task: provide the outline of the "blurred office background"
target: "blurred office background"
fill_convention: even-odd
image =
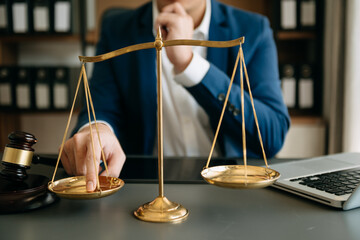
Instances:
[[[291,114],[292,124],[284,146],[277,157],[290,158],[302,158],[346,151],[360,151],[360,127],[358,123],[360,116],[359,106],[360,96],[357,92],[360,88],[360,68],[356,65],[360,60],[360,46],[356,43],[360,36],[360,15],[360,1],[351,0],[223,0],[221,1],[246,10],[260,13],[267,16],[274,31],[274,36],[278,49],[279,69],[285,101]],[[34,134],[39,142],[34,146],[38,153],[57,153],[64,133],[80,69],[79,55],[93,56],[98,39],[101,17],[106,10],[113,8],[132,9],[150,0],[15,0],[0,0],[0,146],[2,150],[7,142],[7,135],[14,130],[26,131]],[[78,101],[70,129],[74,126],[81,103]],[[88,75],[91,76],[92,64],[86,64]]]

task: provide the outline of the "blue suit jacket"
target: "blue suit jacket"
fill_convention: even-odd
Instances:
[[[90,86],[97,119],[106,121],[111,124],[126,154],[152,154],[156,137],[157,121],[156,72],[156,49],[149,49],[126,54],[118,57],[95,64]],[[257,14],[247,12],[224,5],[213,0],[209,36],[209,40],[230,40],[245,36],[245,42],[243,48],[252,91],[265,149],[267,156],[272,157],[279,151],[283,144],[290,122],[287,109],[283,102],[278,73],[277,53],[272,31],[266,18]],[[211,65],[209,71],[200,83],[187,89],[208,114],[215,133],[223,103],[218,96],[226,93],[239,47],[233,48],[208,48],[207,58]],[[148,3],[138,9],[115,15],[104,17],[102,25],[101,37],[97,47],[97,55],[135,44],[154,41],[152,29],[152,4]],[[226,110],[217,142],[224,156],[242,156],[242,145],[241,114],[236,115],[237,110],[241,109],[239,78],[239,69],[230,94],[229,101],[233,106]],[[245,92],[245,116],[247,143],[248,157],[261,157],[261,151],[248,92]],[[85,108],[80,114],[76,130],[88,121]]]

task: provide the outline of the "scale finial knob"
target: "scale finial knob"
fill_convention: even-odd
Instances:
[[[157,35],[155,40],[154,45],[157,50],[161,50],[163,46],[163,44],[161,32],[161,26],[158,27]]]

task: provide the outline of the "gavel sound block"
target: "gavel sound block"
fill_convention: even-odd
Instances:
[[[8,136],[10,143],[6,145],[1,163],[2,167],[0,174],[0,213],[6,213],[21,212],[35,209],[46,206],[54,202],[58,198],[53,194],[47,190],[47,185],[50,180],[46,177],[41,175],[27,174],[26,170],[30,168],[31,163],[34,157],[34,150],[32,147],[38,140],[31,134],[17,131],[12,133]]]

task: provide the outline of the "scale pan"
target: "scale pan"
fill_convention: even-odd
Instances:
[[[49,182],[48,189],[56,194],[60,197],[70,199],[93,199],[105,197],[110,195],[116,192],[124,186],[124,181],[118,178],[112,177],[103,176],[99,176],[100,187],[101,191],[97,189],[91,193],[86,190],[86,180],[85,176],[75,176],[72,177],[61,179],[57,181]]]
[[[248,189],[257,188],[261,188],[266,187],[272,184],[280,177],[280,173],[274,170],[267,168],[255,166],[233,165],[226,165],[224,166],[216,166],[204,169],[201,173],[202,177],[209,183],[217,186],[231,188]]]

